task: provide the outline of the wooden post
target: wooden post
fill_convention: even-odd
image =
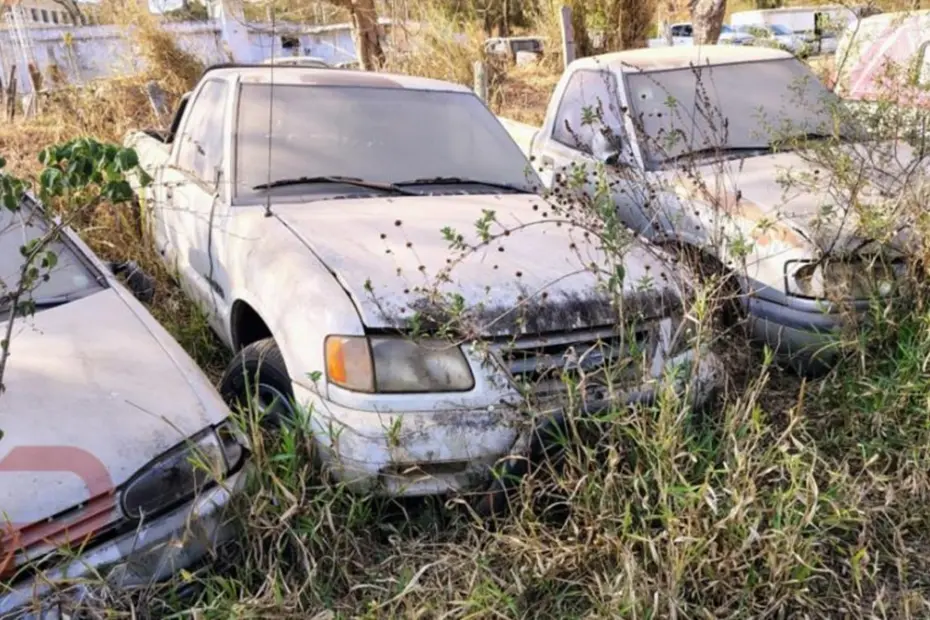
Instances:
[[[163,117],[168,113],[168,109],[166,99],[166,94],[154,80],[146,82],[144,89],[151,105],[156,118],[157,123],[162,123]]]
[[[474,90],[479,97],[485,102],[488,103],[488,80],[486,66],[483,61],[476,61],[474,64]]]
[[[16,108],[17,87],[16,74],[17,65],[11,64],[10,76],[8,81],[6,99],[7,108],[6,112],[8,121],[12,122],[14,119]]]
[[[564,62],[564,67],[567,67],[575,58],[576,51],[574,37],[574,31],[572,25],[572,10],[570,6],[562,6],[560,13],[560,22],[562,38],[562,50]]]

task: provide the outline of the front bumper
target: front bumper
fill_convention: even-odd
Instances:
[[[231,476],[220,486],[216,486],[172,512],[117,538],[85,551],[67,563],[21,583],[10,586],[0,585],[0,620],[47,620],[69,617],[63,610],[74,608],[108,588],[132,588],[151,585],[206,560],[215,549],[235,536],[235,524],[227,507],[231,501],[243,488],[248,469],[244,469]]]
[[[502,458],[519,451],[532,431],[533,421],[527,413],[505,405],[494,405],[483,409],[401,412],[385,414],[349,409],[321,399],[303,386],[294,384],[295,396],[300,403],[313,403],[312,423],[322,460],[333,477],[354,492],[393,496],[418,496],[469,491],[487,484],[492,467]],[[665,368],[681,363],[690,364],[692,371],[689,377],[680,379],[676,387],[680,394],[690,382],[689,396],[696,407],[703,406],[723,383],[725,375],[722,363],[712,352],[702,352],[697,363],[692,350],[673,359]],[[654,393],[655,384],[651,383],[618,395],[604,406],[623,406],[631,394]],[[537,417],[543,419],[563,414],[559,407],[540,413]]]
[[[748,311],[751,336],[755,341],[770,346],[778,361],[786,362],[803,376],[816,376],[832,368],[840,357],[840,336],[847,317],[838,308],[823,306],[819,301],[784,297],[784,303],[759,297],[749,297],[748,302]],[[868,301],[853,303],[847,311],[860,316],[868,311]]]

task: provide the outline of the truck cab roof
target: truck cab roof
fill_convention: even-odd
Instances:
[[[588,69],[607,68],[620,72],[637,72],[686,68],[692,66],[710,66],[794,58],[791,53],[777,49],[764,47],[724,45],[705,45],[701,46],[675,46],[635,49],[579,59],[571,64],[570,69]]]
[[[423,90],[434,91],[472,93],[470,89],[455,83],[419,77],[395,74],[367,72],[354,70],[326,69],[295,65],[247,64],[223,64],[209,67],[204,73],[201,80],[207,77],[228,80],[237,78],[243,82],[250,83],[290,85],[333,86]]]

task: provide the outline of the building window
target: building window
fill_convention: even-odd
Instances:
[[[49,19],[48,15],[48,11],[46,9],[42,9],[41,11],[42,21],[44,23],[48,23]]]
[[[37,9],[33,7],[30,11],[31,13],[31,17],[33,22],[38,22],[39,20],[39,14]]]
[[[58,24],[59,22],[58,16],[58,12],[54,11],[51,12],[52,21],[54,24]]]
[[[70,17],[68,13],[62,11],[62,15],[61,19],[63,24],[70,24]]]

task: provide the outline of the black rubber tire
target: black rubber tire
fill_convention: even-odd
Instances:
[[[283,357],[273,338],[267,338],[247,345],[239,351],[227,367],[220,382],[219,391],[225,402],[231,407],[247,408],[249,404],[248,397],[255,394],[258,385],[263,384],[271,387],[292,402],[294,397],[292,386]],[[270,416],[261,422],[266,425],[276,426],[285,421],[278,416]]]

